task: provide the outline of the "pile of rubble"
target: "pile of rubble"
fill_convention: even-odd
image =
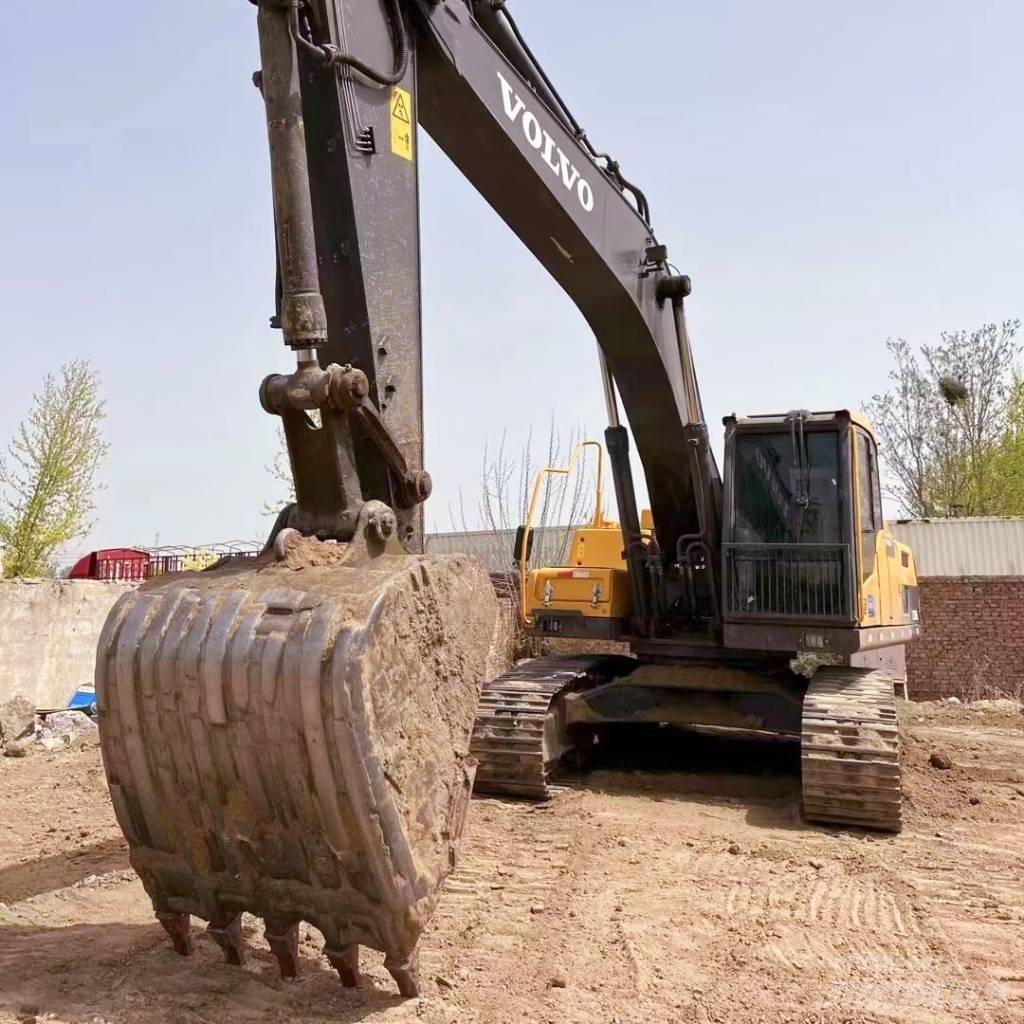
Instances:
[[[959,706],[971,711],[988,711],[1009,714],[1018,714],[1024,712],[1024,703],[1019,699],[1004,697],[989,699],[980,699],[966,702],[955,696],[950,696],[937,701],[923,702],[932,705],[940,705]]]
[[[38,750],[51,751],[66,749],[86,738],[98,738],[98,730],[95,718],[83,710],[67,710],[41,713],[28,701],[21,697],[16,697],[0,705],[0,753],[8,757],[24,757]]]

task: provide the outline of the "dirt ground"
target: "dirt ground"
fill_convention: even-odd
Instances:
[[[302,976],[282,984],[253,920],[247,926],[252,954],[245,969],[230,968],[198,927],[196,956],[186,961],[173,954],[132,871],[109,805],[97,747],[0,761],[0,1022],[47,1020],[95,1024],[312,1022],[649,1024],[653,1022],[852,1024],[862,1022],[1024,1022],[1024,716],[1011,707],[983,710],[908,705],[901,709],[906,728],[908,827],[896,838],[806,826],[799,818],[795,763],[790,756],[726,744],[641,742],[647,772],[601,769],[569,782],[549,806],[474,800],[460,863],[422,947],[425,997],[402,1002],[376,953],[363,952],[364,988],[346,992],[318,953],[314,934],[304,936]],[[943,771],[928,765],[932,752],[946,753],[954,767]]]

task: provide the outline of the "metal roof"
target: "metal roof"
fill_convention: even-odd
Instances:
[[[965,517],[947,519],[901,520],[889,523],[889,528],[897,539],[911,547],[919,576],[926,577],[991,576],[1024,576],[1024,517],[1007,518],[993,517]]]
[[[439,555],[448,554],[468,554],[481,559],[491,571],[506,571],[514,568],[513,551],[516,535],[515,531],[480,531],[427,534],[425,538],[425,550],[427,554]],[[566,553],[568,544],[575,527],[565,526],[548,526],[535,529],[532,545],[531,565],[560,565]]]
[[[1024,576],[1024,518],[973,517],[967,518],[893,521],[887,524],[895,537],[912,548],[919,575],[923,577],[994,576]],[[466,553],[480,558],[493,570],[509,570],[512,566],[513,532],[472,532],[427,535],[426,551],[433,554]],[[539,530],[534,545],[533,564],[557,564],[570,528],[549,527]]]

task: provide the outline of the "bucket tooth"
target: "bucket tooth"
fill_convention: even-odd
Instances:
[[[207,926],[207,932],[221,948],[228,963],[233,966],[243,966],[245,959],[245,946],[242,931],[242,916],[240,913],[233,916],[226,915],[222,918],[216,918]]]
[[[189,913],[156,911],[156,916],[159,922],[170,937],[175,951],[179,956],[186,957],[191,956],[194,950],[191,928],[191,922]]]
[[[325,945],[323,952],[339,976],[343,986],[347,988],[357,988],[360,982],[359,963],[359,944],[352,944],[339,949],[332,949]]]
[[[282,978],[293,979],[298,976],[298,954],[299,926],[297,923],[280,931],[272,931],[269,923],[266,928],[265,937],[272,953],[277,961]]]
[[[394,979],[401,995],[410,998],[414,998],[420,995],[420,985],[417,953],[413,953],[412,955],[402,959],[387,957],[385,961],[385,967]]]
[[[104,766],[119,823],[129,842],[133,866],[156,903],[177,951],[187,955],[189,913],[210,923],[210,934],[232,964],[245,956],[237,914],[247,911],[267,923],[267,940],[286,978],[298,969],[296,922],[306,921],[322,934],[344,984],[358,981],[355,944],[382,951],[403,994],[417,991],[414,954],[454,864],[476,765],[469,748],[480,685],[505,670],[504,621],[486,567],[465,556],[417,556],[395,552],[350,559],[347,546],[297,538],[279,562],[272,554],[205,572],[158,577],[116,603],[100,636],[96,674]]]

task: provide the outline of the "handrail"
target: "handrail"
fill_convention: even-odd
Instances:
[[[788,543],[735,542],[724,545],[727,595],[727,615],[735,617],[760,620],[777,618],[849,620],[854,610],[853,592],[851,586],[851,545],[845,542],[827,543]]]
[[[548,466],[541,469],[535,478],[522,538],[521,549],[519,555],[519,600],[521,620],[528,625],[532,621],[527,613],[527,589],[529,540],[533,529],[532,525],[543,482],[548,475],[569,475],[575,467],[584,450],[589,447],[595,447],[598,453],[597,463],[595,507],[592,523],[593,528],[601,528],[605,522],[603,514],[603,467],[604,449],[600,442],[589,440],[582,442],[574,448],[566,465],[561,467]]]

